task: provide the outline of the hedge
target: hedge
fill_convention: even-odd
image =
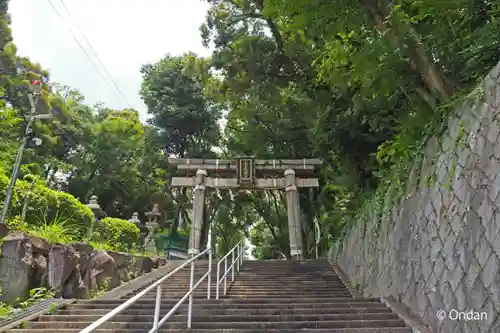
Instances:
[[[90,226],[94,219],[92,211],[84,204],[68,193],[52,190],[41,184],[35,184],[32,192],[29,197],[28,206],[25,222],[29,225],[35,225],[45,222],[49,222],[56,216],[60,219],[64,219],[67,225],[71,225],[78,229],[83,237],[88,226]],[[11,221],[15,220],[17,216],[20,216],[24,203],[24,199],[28,194],[32,185],[28,182],[19,179],[16,184],[10,204],[7,219]],[[0,201],[4,201],[10,178],[0,171]]]
[[[121,251],[131,251],[135,246],[139,244],[140,230],[136,225],[126,220],[108,217],[97,222],[94,228],[93,239],[111,245],[114,250]]]

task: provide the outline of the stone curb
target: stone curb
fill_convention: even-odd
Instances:
[[[396,314],[411,328],[414,333],[433,333],[432,330],[419,319],[417,319],[405,305],[400,303],[392,297],[381,297],[381,302],[385,304],[388,307]]]
[[[355,289],[352,285],[349,278],[348,277],[343,271],[337,263],[329,260],[328,261],[332,267],[332,268],[346,287],[353,297],[363,297],[364,295]]]
[[[392,297],[381,297],[380,300],[405,322],[408,326],[412,329],[413,333],[433,333],[432,330],[419,319],[414,315],[411,312],[407,307],[396,300]],[[355,297],[363,297],[364,295],[359,292],[351,286],[350,280],[337,263],[329,260],[330,263],[333,269],[342,281],[354,298]]]
[[[76,302],[76,299],[52,299],[41,302],[41,304],[35,304],[29,308],[17,314],[10,318],[0,321],[0,332],[5,332],[5,331],[19,326],[23,324],[24,322],[31,321],[48,312],[51,310],[57,310],[64,307],[68,305]]]
[[[163,266],[151,272],[152,273],[145,274],[108,292],[101,296],[93,299],[95,300],[117,300],[129,295],[129,294],[142,288],[149,285],[167,274],[185,261],[181,260],[174,260],[168,262]]]

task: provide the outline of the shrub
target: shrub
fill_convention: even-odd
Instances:
[[[85,229],[93,223],[93,213],[88,207],[69,194],[64,192],[59,192],[48,188],[42,184],[36,183],[30,194],[31,183],[21,180],[17,180],[9,210],[8,219],[12,220],[21,214],[22,209],[24,202],[24,198],[29,195],[28,207],[29,209],[24,221],[29,225],[40,225],[40,221],[45,221],[48,225],[55,218],[64,220],[67,227],[74,227],[81,232],[80,237],[84,236]],[[0,169],[0,200],[3,201],[10,181],[10,179]]]
[[[102,242],[108,244],[113,249],[117,251],[130,251],[139,243],[140,230],[133,223],[117,218],[108,217],[101,220],[96,223],[92,239],[95,242]]]
[[[30,234],[47,240],[52,243],[69,243],[73,241],[78,241],[82,237],[80,237],[83,232],[78,228],[70,224],[67,219],[61,218],[57,216],[50,221],[45,220],[41,224],[33,226],[33,225],[24,224],[19,228],[23,231],[25,231]]]

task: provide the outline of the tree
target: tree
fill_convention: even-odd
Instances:
[[[140,69],[143,76],[143,82],[141,90],[141,94],[151,116],[149,123],[157,129],[162,136],[164,147],[164,151],[166,155],[201,157],[213,155],[211,151],[212,145],[217,143],[219,139],[219,130],[217,122],[220,116],[220,108],[204,98],[204,85],[210,80],[209,63],[206,59],[198,58],[192,52],[179,57],[173,57],[169,55],[154,64],[145,65]]]

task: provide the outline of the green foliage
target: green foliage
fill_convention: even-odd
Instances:
[[[262,260],[271,259],[281,259],[288,254],[283,252],[280,245],[273,237],[270,231],[262,225],[258,224],[250,230],[250,241],[253,246],[251,253],[254,258]]]
[[[29,293],[29,297],[25,300],[20,302],[19,305],[20,307],[25,309],[33,305],[37,302],[41,300],[53,298],[55,294],[55,291],[42,287],[38,288],[30,289]]]
[[[90,290],[89,295],[89,299],[91,299],[99,297],[103,295],[110,290],[109,287],[111,280],[111,278],[106,278],[103,282],[102,286],[99,288]]]
[[[226,132],[228,152],[234,154],[254,154],[261,157],[307,157],[313,154],[324,159],[326,164],[321,177],[322,191],[306,201],[303,193],[301,203],[306,219],[306,239],[312,239],[309,234],[314,220],[318,220],[324,233],[331,233],[330,242],[343,236],[356,219],[362,222],[367,220],[366,210],[383,219],[387,212],[383,206],[402,197],[412,165],[419,163],[427,142],[444,131],[449,117],[457,104],[498,61],[499,6],[491,1],[458,1],[442,3],[428,0],[399,2],[379,1],[346,2],[341,0],[319,3],[304,0],[234,1],[213,1],[202,31],[205,42],[215,42],[214,65],[224,76],[219,85],[219,100],[224,100],[229,112]],[[280,220],[268,215],[269,228],[260,228],[261,233],[285,231],[287,225],[280,225]],[[262,238],[269,247],[281,236]],[[266,208],[267,212],[280,211]],[[273,205],[272,201],[262,205]]]
[[[10,316],[15,313],[26,309],[33,305],[42,300],[47,299],[53,298],[55,294],[54,291],[43,287],[39,288],[30,289],[28,298],[24,300],[20,299],[16,301],[14,305],[5,304],[0,302],[0,319],[4,319]]]
[[[0,100],[0,133],[2,133],[2,139],[0,142],[0,170],[10,170],[11,166],[14,164],[14,160],[17,152],[18,144],[17,139],[20,133],[20,126],[21,118],[18,117],[17,113],[14,109],[2,106]]]
[[[69,243],[73,241],[78,241],[81,237],[82,233],[81,228],[71,223],[71,220],[61,218],[57,215],[50,221],[44,220],[43,223],[32,226],[25,223],[24,225],[20,226],[20,230],[25,231],[30,234],[47,240],[52,243]]]
[[[212,58],[202,58],[192,53],[165,57],[142,67],[141,95],[147,107],[150,118],[148,125],[142,124],[135,110],[112,110],[101,105],[85,106],[83,95],[69,87],[53,84],[51,91],[45,87],[36,109],[42,113],[54,111],[55,119],[50,122],[37,122],[33,132],[44,141],[40,147],[28,146],[19,177],[31,174],[47,182],[36,181],[26,221],[30,231],[63,240],[59,221],[79,232],[92,223],[92,213],[75,198],[85,201],[94,193],[107,216],[127,220],[136,210],[142,219],[153,203],[158,203],[164,215],[159,222],[161,230],[177,231],[181,215],[186,229],[190,229],[191,190],[174,191],[168,183],[173,171],[165,156],[212,158],[254,155],[260,158],[322,158],[325,162],[319,173],[321,188],[312,192],[300,190],[300,196],[305,254],[314,254],[317,221],[321,227],[320,255],[325,253],[328,245],[341,239],[352,225],[375,219],[377,223],[388,217],[390,204],[401,199],[408,187],[412,169],[420,163],[427,142],[445,132],[448,119],[470,91],[480,94],[477,84],[498,61],[500,7],[497,2],[488,0],[437,1],[433,0],[374,1],[244,0],[211,1],[206,22],[201,28],[203,43],[215,46]],[[248,233],[248,226],[254,225],[250,236],[259,247],[254,254],[263,258],[289,254],[285,200],[282,194],[268,192],[224,191],[208,193],[201,242],[206,243],[210,224],[220,253],[228,250]],[[42,67],[18,56],[8,25],[7,2],[0,0],[0,168],[8,173],[14,160],[29,106],[25,93],[30,79],[49,77]],[[132,249],[138,233],[122,220],[113,222],[109,219],[97,226],[91,242],[102,248]],[[20,181],[16,187],[8,222],[16,223],[29,189],[29,183]],[[8,177],[0,174],[0,194],[5,191]],[[225,117],[228,125],[221,131],[218,124]],[[16,71],[16,63],[24,70]]]
[[[121,251],[130,251],[138,244],[139,240],[140,231],[135,224],[121,219],[107,217],[97,222],[95,226],[93,237],[92,237],[94,241],[100,241],[108,245],[112,250]]]
[[[221,112],[217,104],[206,100],[204,93],[204,85],[209,83],[211,76],[209,71],[210,65],[206,59],[199,58],[190,52],[181,56],[175,57],[168,55],[156,63],[145,65],[141,68],[143,79],[141,90],[141,95],[152,116],[149,122],[155,127],[161,129],[161,134],[164,144],[163,148],[166,154],[174,154],[182,156],[187,153],[194,154],[210,154],[211,145],[217,144],[219,137],[219,130],[217,122]]]
[[[42,183],[36,183],[31,191],[31,184],[22,180],[18,180],[15,187],[8,216],[10,220],[15,221],[17,216],[21,214],[22,207],[24,203],[24,199],[28,196],[29,204],[29,210],[26,216],[26,224],[32,226],[40,225],[40,222],[43,221],[44,228],[51,225],[52,221],[64,221],[65,228],[70,228],[79,232],[81,237],[85,230],[85,226],[89,226],[93,220],[93,214],[91,210],[71,195],[67,193],[56,191],[48,188]],[[4,200],[5,193],[9,184],[9,178],[0,171],[0,200]],[[59,226],[59,223],[54,224]]]

